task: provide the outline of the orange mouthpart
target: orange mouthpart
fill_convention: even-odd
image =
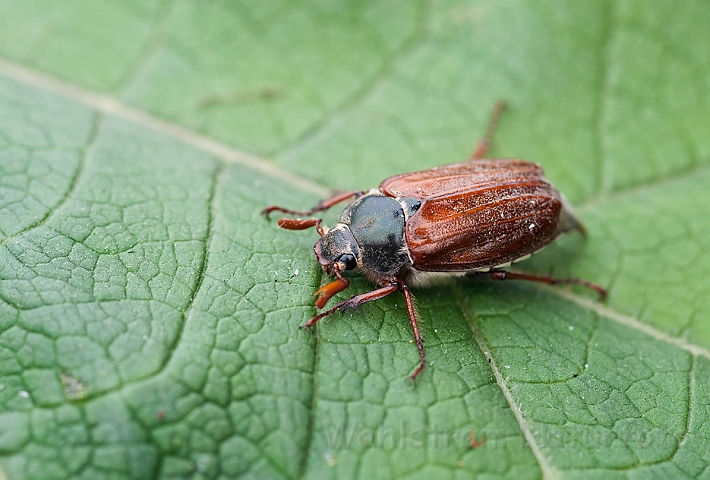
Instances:
[[[342,277],[323,286],[313,294],[314,297],[318,297],[315,303],[317,308],[322,309],[333,296],[347,288],[349,285],[348,279]]]

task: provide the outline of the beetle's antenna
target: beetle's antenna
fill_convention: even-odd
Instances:
[[[336,280],[324,285],[312,295],[317,298],[316,303],[317,308],[323,308],[326,304],[333,296],[347,288],[349,285],[349,280],[343,277],[341,272],[336,263],[326,265],[325,269],[327,273],[336,277]]]
[[[331,298],[338,293],[346,289],[349,285],[349,280],[339,275],[338,274],[338,279],[323,286],[313,294],[314,297],[318,297],[316,301],[316,307],[320,309],[324,307]]]
[[[319,225],[321,225],[322,219],[319,218],[301,219],[281,218],[277,223],[279,227],[289,230],[304,230],[313,227],[315,227],[319,234],[323,237],[323,228]]]

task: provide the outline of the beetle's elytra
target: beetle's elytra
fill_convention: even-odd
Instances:
[[[420,358],[419,364],[410,377],[414,380],[424,368],[425,356],[410,286],[424,286],[433,279],[469,272],[494,279],[518,279],[554,284],[579,284],[595,290],[603,300],[607,293],[601,286],[580,279],[518,273],[501,270],[514,262],[524,260],[563,233],[575,230],[583,231],[581,224],[564,198],[546,179],[539,165],[518,159],[483,159],[504,104],[500,101],[494,109],[485,135],[468,161],[390,177],[384,180],[376,190],[342,192],[303,212],[272,206],[264,209],[265,216],[274,211],[306,217],[345,201],[351,202],[344,210],[337,224],[330,228],[322,226],[319,218],[298,219],[282,218],[278,223],[283,229],[298,230],[315,227],[320,236],[314,247],[316,258],[327,273],[337,278],[315,292],[317,308],[323,308],[331,297],[348,287],[349,283],[341,272],[357,268],[380,287],[370,292],[354,296],[313,317],[304,327],[310,327],[322,318],[338,310],[343,311],[386,296],[398,290],[403,293]]]

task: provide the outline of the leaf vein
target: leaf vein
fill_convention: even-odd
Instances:
[[[320,354],[321,336],[319,332],[315,332],[315,341],[313,357],[313,369],[311,373],[312,381],[312,395],[310,407],[310,414],[308,418],[308,422],[303,455],[299,469],[298,478],[306,478],[306,474],[308,468],[311,449],[313,442],[315,419],[315,412],[317,411],[318,391],[317,375],[319,364]]]
[[[289,150],[293,150],[306,143],[324,130],[332,122],[337,114],[353,110],[363,102],[369,94],[373,92],[378,84],[390,75],[392,67],[397,60],[411,51],[425,38],[426,30],[426,21],[429,15],[429,0],[420,0],[419,16],[410,36],[403,41],[390,55],[385,58],[380,67],[370,78],[363,81],[362,85],[349,96],[327,111],[316,121],[292,142],[271,153],[276,156],[282,156]]]
[[[48,209],[46,214],[30,225],[16,233],[7,237],[0,243],[0,247],[4,246],[11,240],[17,238],[34,229],[45,224],[53,214],[60,210],[63,205],[69,200],[75,191],[78,184],[78,180],[85,168],[89,154],[98,136],[102,119],[102,116],[99,112],[94,120],[86,145],[82,149],[82,154],[74,174],[64,195],[58,201],[53,208]]]
[[[328,195],[329,189],[308,180],[301,178],[277,168],[264,159],[242,151],[208,137],[126,105],[109,95],[105,95],[58,80],[53,77],[0,58],[0,75],[41,89],[62,95],[106,114],[115,115],[129,121],[179,139],[213,155],[225,162],[243,165],[280,180],[299,187],[308,192],[312,192],[324,196]]]
[[[516,403],[511,391],[508,387],[504,378],[479,327],[477,320],[469,311],[463,303],[463,296],[459,287],[455,285],[452,287],[457,306],[466,320],[476,342],[484,355],[488,360],[496,381],[518,423],[522,433],[533,454],[538,462],[544,478],[549,479],[556,478],[557,474],[554,468],[548,462],[529,425],[525,419],[519,407]]]
[[[593,311],[599,315],[605,318],[625,326],[641,332],[665,343],[674,345],[694,355],[704,357],[710,359],[710,350],[691,343],[684,339],[673,336],[650,325],[646,324],[631,316],[625,315],[595,301],[581,297],[567,290],[556,288],[549,288],[545,286],[539,286],[579,306]]]
[[[594,113],[596,126],[595,133],[595,142],[597,153],[598,171],[596,192],[607,192],[610,188],[611,182],[604,143],[604,123],[606,112],[606,105],[609,95],[610,78],[609,77],[609,64],[611,59],[613,43],[616,29],[615,21],[614,2],[612,1],[607,4],[605,8],[605,18],[603,30],[603,40],[601,46],[601,59],[599,69],[599,100]]]

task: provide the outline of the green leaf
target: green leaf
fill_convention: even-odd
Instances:
[[[710,291],[710,102],[708,2],[617,1],[263,2],[0,1],[0,475],[4,478],[494,478],[677,478],[706,476],[709,464]],[[514,283],[460,281],[416,292],[428,362],[415,387],[408,379],[418,359],[402,298],[395,295],[321,321],[312,333],[298,328],[315,314],[311,295],[325,279],[312,253],[314,232],[285,232],[259,214],[269,204],[307,209],[332,189],[370,188],[389,175],[465,159],[482,133],[491,105],[501,97],[508,101],[492,153],[540,162],[553,182],[575,203],[589,234],[566,237],[520,266],[530,271],[585,278],[609,288],[606,305],[584,290]],[[349,293],[370,291],[373,286],[355,275]]]

